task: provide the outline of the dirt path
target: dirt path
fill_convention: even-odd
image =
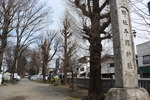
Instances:
[[[21,80],[20,79],[20,83],[19,81],[16,85],[2,86],[0,86],[0,100],[69,100],[68,98],[52,89],[50,85],[48,84],[37,83],[29,80],[25,78]]]

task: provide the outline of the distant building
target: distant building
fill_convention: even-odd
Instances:
[[[137,54],[138,64],[138,73],[139,73],[141,77],[146,78],[150,78],[150,41],[148,42],[147,42],[140,44],[136,46],[137,50]]]
[[[112,55],[106,55],[102,57],[102,64],[101,62],[102,68],[101,70],[102,78],[112,78],[115,72],[114,65],[114,56]]]
[[[102,64],[101,62],[102,68],[101,70],[102,78],[109,78],[113,77],[114,73],[114,56],[112,55],[106,55],[102,57]],[[78,77],[89,77],[90,75],[90,64],[89,60],[90,60],[89,56],[84,56],[86,57],[83,57],[78,60],[80,65],[81,65],[81,66],[78,71]]]
[[[90,64],[89,60],[90,60],[89,56],[85,56],[79,59],[78,60],[80,66],[78,70],[78,74],[77,77],[86,76],[87,78],[87,72],[88,72],[90,68]]]

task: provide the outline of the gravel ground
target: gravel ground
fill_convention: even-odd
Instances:
[[[57,92],[50,86],[52,85],[47,84],[39,83],[31,81],[25,78],[22,79],[17,83],[18,84],[5,86],[0,86],[0,100],[70,100],[70,99],[59,92]]]

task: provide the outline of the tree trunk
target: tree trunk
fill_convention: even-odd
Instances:
[[[45,78],[46,74],[45,71],[45,67],[46,65],[44,63],[43,67],[43,71],[42,69],[43,73],[42,71],[43,75],[43,82],[45,82]]]
[[[13,80],[14,80],[14,73],[17,73],[17,67],[18,67],[18,49],[19,49],[18,42],[17,42],[16,48],[15,48],[14,61],[13,61],[13,71],[12,72],[13,72]],[[17,40],[18,41],[18,40]]]
[[[64,74],[64,83],[63,81],[64,85],[67,85],[67,73],[66,66],[64,66],[64,72],[63,70]]]
[[[43,71],[42,69],[43,73],[42,71],[43,77],[43,82],[46,82],[45,78],[46,76],[48,63],[48,53],[49,52],[45,53],[44,59],[43,63],[44,61],[43,66]]]
[[[43,66],[43,82],[46,82],[45,78],[46,76],[47,67],[48,63],[48,58],[46,61],[46,58]]]
[[[73,78],[74,74],[73,76],[73,70],[71,71],[72,73],[72,79],[71,77],[72,81],[72,93],[74,90],[74,76]]]
[[[46,39],[43,45],[42,51],[43,53],[43,67],[42,72],[43,78],[43,82],[47,82],[45,81],[46,73],[46,72],[48,64],[49,60],[48,62],[49,56],[49,44],[47,39]]]
[[[1,49],[0,52],[0,73],[2,71],[1,68],[2,67],[3,55],[4,50]]]
[[[64,63],[64,67],[63,65],[64,69],[64,85],[67,85],[67,73],[68,63],[67,50],[68,46],[67,41],[68,37],[67,39],[67,34],[65,34],[65,39],[64,52],[64,61],[65,59]]]
[[[0,70],[1,72],[1,68],[3,59],[3,54],[5,49],[7,45],[7,38],[8,30],[10,22],[10,17],[9,12],[10,8],[8,5],[8,10],[9,11],[5,12],[4,16],[4,20],[3,24],[4,24],[1,37],[0,38],[1,43],[0,52]]]
[[[18,73],[17,72],[18,60],[16,56],[14,59],[12,72],[13,76],[12,80],[13,79],[12,81],[16,80],[14,78],[14,73]]]
[[[100,22],[99,17],[98,19],[99,14],[96,10],[96,8],[93,9],[95,12],[91,18],[91,35],[89,39],[90,45],[90,82],[88,94],[88,100],[104,100],[104,94],[102,85],[101,76],[101,58],[102,46],[101,42],[102,42],[100,35]],[[98,2],[98,0],[95,0],[95,2],[93,0],[93,4],[95,3],[98,7],[98,4],[96,2]]]
[[[88,96],[88,100],[104,100],[104,94],[102,85],[101,76],[101,58],[102,44],[101,46],[100,40],[99,38],[95,38],[93,42],[90,42],[90,82]]]
[[[1,70],[3,59],[3,55],[5,51],[5,49],[7,45],[7,39],[8,27],[4,28],[2,35],[0,38],[1,42],[0,51],[0,72]]]

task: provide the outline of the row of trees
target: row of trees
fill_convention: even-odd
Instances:
[[[14,60],[11,62],[11,72],[13,73],[17,72],[18,69],[19,71],[18,65],[20,61],[18,60],[21,60],[25,51],[29,46],[29,45],[33,43],[35,39],[35,35],[34,35],[37,31],[41,29],[48,23],[45,18],[50,18],[51,11],[46,8],[45,5],[39,4],[41,3],[37,0],[26,0],[22,1],[18,0],[0,0],[0,43],[1,41],[0,50],[0,66],[3,66],[2,65],[4,54],[5,51],[7,51],[6,46],[7,48],[8,41],[8,39],[13,39],[13,43],[14,43],[13,47],[9,47],[11,51],[10,53],[13,56],[11,58]],[[6,58],[8,57],[5,54]],[[0,72],[1,71],[1,67],[0,68]],[[13,55],[11,53],[12,52],[13,52]]]
[[[49,62],[53,60],[54,56],[59,52],[64,52],[62,60],[65,74],[65,85],[67,82],[67,71],[71,69],[69,68],[71,64],[70,62],[72,58],[72,57],[75,53],[76,43],[73,43],[69,40],[72,35],[72,33],[70,33],[70,24],[68,15],[67,11],[65,17],[64,15],[63,23],[63,27],[60,33],[51,30],[42,32],[44,34],[38,34],[38,33],[42,28],[43,30],[46,24],[47,26],[46,20],[50,17],[51,11],[47,10],[44,13],[43,10],[45,10],[43,5],[39,6],[39,8],[38,8],[34,6],[40,3],[35,0],[32,2],[26,1],[22,9],[21,8],[15,9],[17,10],[15,13],[13,21],[12,19],[12,24],[9,24],[7,28],[11,30],[6,34],[5,34],[2,26],[1,33],[3,35],[7,35],[5,39],[6,43],[4,48],[3,46],[4,51],[2,55],[4,54],[2,61],[4,61],[3,66],[4,62],[8,68],[7,72],[8,71],[12,73],[16,73],[16,72],[21,75],[25,75],[23,74],[28,71],[30,75],[31,74],[38,74],[40,69],[42,69],[43,79],[44,83],[45,81],[45,77],[47,72],[47,68],[49,64]],[[33,43],[38,45],[35,49],[31,49],[30,46]],[[4,5],[5,5],[10,2],[8,1],[3,1]],[[18,3],[20,1],[14,0],[14,3]],[[64,43],[60,43],[63,42],[61,38],[64,38]],[[59,33],[63,34],[61,35],[63,36],[58,36]],[[1,41],[1,48],[3,43]],[[23,3],[20,2],[18,5]],[[13,25],[14,21],[15,23],[13,27]],[[16,41],[12,41],[12,39],[14,40]]]
[[[68,5],[73,11],[77,12],[78,18],[74,18],[68,11],[62,22],[62,28],[60,32],[56,33],[53,31],[44,32],[44,34],[40,36],[42,38],[36,37],[35,33],[40,30],[46,25],[52,22],[47,22],[47,19],[51,19],[50,13],[51,15],[52,13],[50,10],[45,8],[45,5],[40,5],[41,2],[38,2],[38,0],[26,0],[22,1],[18,0],[0,0],[0,39],[1,43],[0,48],[0,67],[2,64],[3,58],[7,59],[5,60],[9,69],[11,73],[17,72],[24,73],[25,69],[28,69],[30,73],[34,73],[37,74],[40,68],[42,68],[43,77],[43,81],[45,81],[46,70],[48,66],[49,62],[53,60],[55,55],[59,52],[63,52],[62,59],[63,64],[64,80],[64,84],[68,83],[67,82],[67,72],[70,71],[74,72],[74,68],[78,67],[77,62],[78,57],[77,54],[78,43],[73,41],[76,33],[80,33],[80,36],[85,39],[89,42],[90,62],[90,83],[89,92],[86,100],[104,100],[104,95],[103,88],[101,82],[101,69],[102,55],[103,57],[102,51],[104,50],[103,41],[110,39],[112,37],[110,25],[111,22],[109,4],[109,0],[67,0]],[[31,44],[37,39],[38,41],[38,46],[36,50],[31,50],[27,47]],[[9,38],[16,40],[13,42],[15,45],[7,45]],[[57,36],[58,33],[61,33],[61,36]],[[79,26],[77,25],[81,22]],[[5,51],[5,56],[4,54]]]

